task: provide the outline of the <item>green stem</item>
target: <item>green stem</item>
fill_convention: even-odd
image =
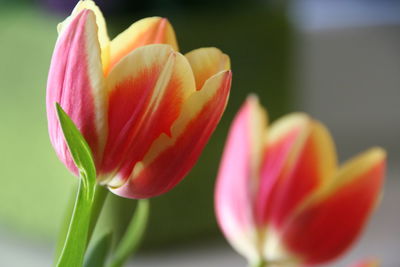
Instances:
[[[111,263],[106,266],[111,267],[121,267],[126,261],[130,256],[134,254],[138,248],[144,234],[146,227],[148,219],[149,213],[149,200],[145,199],[138,200],[138,204],[135,213],[132,218],[130,223],[122,239],[118,245],[114,254],[110,262]]]
[[[108,195],[109,190],[105,187],[97,184],[95,190],[94,198],[90,219],[90,223],[88,233],[87,247],[88,246],[90,241],[96,225],[102,209],[104,205],[106,199]]]
[[[77,188],[74,188],[73,196],[71,192],[71,197],[66,208],[63,220],[63,224],[60,231],[55,252],[55,259],[57,260],[60,256],[67,236],[76,200]],[[105,201],[109,192],[104,186],[96,185],[93,205],[88,233],[87,246],[88,246],[90,241],[98,219]]]
[[[64,237],[64,245],[56,265],[57,267],[78,266],[82,266],[85,253],[101,211],[107,195],[108,190],[102,186],[98,185],[95,185],[94,190],[86,187],[90,186],[84,183],[85,179],[79,178],[79,185],[74,207],[71,217],[67,233]]]
[[[81,177],[79,180],[79,186],[74,208],[71,218],[70,223],[62,251],[57,263],[57,267],[77,266],[82,266],[85,251],[86,251],[88,233],[89,229],[91,213],[94,199],[94,190],[88,190],[85,180]]]
[[[86,253],[84,263],[84,267],[104,267],[106,261],[108,257],[112,242],[112,233],[113,232],[109,231],[104,233],[103,234],[94,244],[90,246],[90,248]]]

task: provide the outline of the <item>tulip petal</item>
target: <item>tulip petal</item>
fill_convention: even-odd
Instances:
[[[219,49],[215,48],[200,48],[190,52],[185,55],[189,62],[192,68],[193,72],[195,76],[197,90],[201,89],[205,82],[209,78],[220,71],[229,70],[230,68],[230,60],[227,55],[222,53]]]
[[[241,254],[246,257],[249,261],[254,262],[260,258],[260,250],[257,246],[258,242],[257,232],[252,211],[254,188],[256,188],[259,178],[258,172],[261,162],[266,130],[267,119],[266,113],[258,103],[258,99],[254,96],[250,96],[245,103],[236,116],[230,129],[219,171],[216,185],[215,196],[215,207],[217,220],[225,236],[232,246]]]
[[[96,162],[100,160],[102,147],[105,137],[104,114],[105,110],[104,85],[99,43],[97,37],[97,28],[93,12],[89,10],[84,10],[69,21],[60,34],[53,54],[48,78],[47,89],[47,97],[46,101],[50,139],[61,161],[73,172],[78,173],[73,162],[66,145],[58,122],[55,107],[55,102],[59,103],[76,125],[83,135],[91,148]]]
[[[107,73],[124,57],[137,48],[143,46],[151,44],[170,44],[174,50],[178,51],[177,41],[172,26],[166,18],[156,17],[149,17],[138,21],[133,24],[127,29],[111,41],[110,50],[110,63],[106,72]]]
[[[271,214],[271,209],[275,204],[273,201],[274,197],[272,194],[274,187],[276,187],[278,180],[283,176],[285,169],[290,169],[297,157],[298,151],[304,143],[307,136],[310,130],[310,119],[307,115],[300,113],[293,113],[278,120],[272,124],[268,133],[267,141],[264,150],[265,150],[261,170],[260,168],[261,177],[255,203],[255,213],[257,224],[261,227],[266,225],[269,223]]]
[[[61,33],[62,29],[74,18],[83,10],[91,10],[94,14],[96,19],[96,23],[98,28],[98,39],[100,44],[103,67],[104,66],[108,65],[109,57],[109,44],[110,42],[104,17],[101,11],[94,1],[90,0],[85,0],[83,1],[79,1],[72,12],[70,16],[58,25],[58,32]]]
[[[121,196],[131,198],[147,198],[159,195],[169,190],[182,180],[195,163],[219,121],[225,108],[229,93],[231,77],[230,71],[218,73],[206,83],[201,91],[194,92],[185,102],[179,117],[172,126],[170,136],[164,133],[154,142],[142,161],[137,163],[128,181],[120,187],[116,188],[111,188],[114,193]]]
[[[320,123],[313,121],[309,127],[309,131],[304,139],[297,144],[297,148],[294,149],[289,157],[289,161],[280,175],[279,180],[274,189],[273,196],[270,200],[273,206],[271,213],[271,220],[275,226],[279,228],[286,220],[293,210],[307,198],[311,194],[330,180],[333,176],[337,168],[337,163],[335,147],[328,130]]]
[[[111,72],[107,80],[107,87],[109,91],[108,113],[109,133],[102,166],[102,173],[119,172],[109,184],[115,187],[122,185],[129,176],[137,162],[141,161],[153,142],[163,133],[170,136],[171,127],[181,112],[183,104],[188,97],[195,91],[195,84],[192,72],[189,64],[184,56],[172,50],[171,46],[158,44],[140,47],[119,62]]]
[[[355,239],[361,231],[377,202],[379,198],[384,176],[385,168],[385,152],[379,148],[373,148],[350,161],[341,168],[335,178],[304,202],[302,206],[298,208],[283,230],[282,235],[283,241],[288,250],[302,258],[306,264],[316,264],[328,261],[336,257],[347,249]]]

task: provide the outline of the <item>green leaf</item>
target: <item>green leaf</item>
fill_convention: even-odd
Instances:
[[[86,188],[87,193],[93,195],[93,191],[96,183],[96,170],[91,150],[89,146],[84,138],[73,122],[57,102],[56,107],[57,113],[61,128],[63,132],[65,140],[68,146],[70,152],[75,164],[79,171],[80,176],[83,180],[83,184]]]
[[[93,245],[87,253],[85,258],[84,267],[104,267],[108,256],[112,241],[112,235],[111,231],[109,231],[102,235],[100,239]]]
[[[118,245],[114,254],[108,267],[121,267],[125,263],[128,258],[136,252],[143,237],[145,232],[148,219],[149,215],[149,209],[150,205],[148,199],[142,199],[138,201],[135,213],[132,218],[130,223],[122,239]]]
[[[59,120],[64,136],[72,157],[79,171],[80,178],[78,192],[68,231],[64,244],[63,249],[57,263],[58,267],[82,266],[85,253],[88,241],[88,235],[91,222],[91,213],[94,199],[96,184],[96,171],[91,151],[89,146],[73,122],[63,110],[57,102],[56,107]]]

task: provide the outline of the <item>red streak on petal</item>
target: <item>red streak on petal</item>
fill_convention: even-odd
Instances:
[[[126,158],[119,173],[124,177],[129,177],[133,169],[137,162],[143,160],[143,158],[148,151],[153,142],[163,133],[169,136],[172,136],[170,130],[172,125],[178,117],[181,111],[183,101],[181,93],[181,84],[177,76],[173,76],[169,82],[168,86],[165,88],[165,92],[158,107],[153,110],[150,114],[143,119],[143,123],[140,127],[136,126],[136,135],[133,139],[135,140],[130,146],[126,156]]]
[[[303,212],[299,214],[290,221],[284,230],[282,238],[285,244],[290,251],[297,254],[304,259],[305,263],[312,264],[319,264],[333,259],[341,254],[348,248],[361,232],[375,204],[383,182],[385,163],[381,162],[349,184],[341,188],[327,199],[310,207]]]
[[[162,66],[155,64],[152,68],[144,70],[139,77],[126,80],[118,84],[114,91],[110,94],[109,103],[109,135],[104,155],[104,159],[102,167],[102,172],[107,173],[118,171],[120,177],[127,179],[130,175],[137,162],[142,160],[148,151],[153,142],[163,133],[170,136],[170,128],[181,112],[184,98],[180,73],[173,73],[165,88],[160,92],[154,92],[159,77]],[[152,97],[161,98],[156,101],[150,102]]]
[[[153,65],[151,68],[145,69],[136,77],[131,77],[119,83],[109,95],[108,110],[108,125],[109,129],[107,142],[105,148],[101,171],[105,173],[112,171],[120,165],[122,160],[126,157],[129,148],[135,140],[133,140],[137,133],[137,128],[141,123],[142,118],[146,109],[149,104],[151,97],[161,69],[160,65]]]
[[[255,209],[254,213],[257,224],[261,227],[266,225],[269,222],[272,208],[275,204],[276,195],[274,189],[281,185],[278,180],[281,178],[283,168],[287,162],[288,156],[293,148],[293,146],[297,139],[301,129],[293,129],[275,143],[270,145],[266,149],[261,170],[261,175],[259,187],[255,201]],[[275,190],[280,190],[280,188]]]
[[[199,157],[203,149],[217,125],[224,111],[230,87],[230,79],[231,75],[228,71],[221,86],[217,93],[203,108],[199,114],[191,120],[183,132],[177,139],[174,145],[161,152],[158,156],[135,177],[131,178],[127,183],[112,191],[121,196],[131,198],[147,198],[159,195],[168,191],[181,181],[193,166]]]
[[[317,152],[317,148],[315,143],[312,138],[308,138],[292,170],[287,175],[287,177],[283,177],[279,180],[278,185],[275,189],[275,198],[272,200],[273,204],[273,210],[271,216],[271,218],[276,227],[280,227],[286,220],[290,216],[292,211],[308,196],[316,189],[317,189],[324,177],[320,177],[318,172],[320,156]]]

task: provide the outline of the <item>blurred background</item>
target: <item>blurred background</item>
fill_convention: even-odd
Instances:
[[[299,0],[295,1],[239,0],[154,0],[150,1],[116,0],[97,0],[106,15],[110,37],[114,36],[140,18],[156,15],[168,17],[175,29],[182,53],[202,46],[217,46],[230,55],[234,74],[230,101],[226,113],[196,166],[182,183],[165,195],[152,199],[151,217],[145,243],[135,261],[135,266],[245,266],[245,261],[230,248],[218,230],[213,211],[213,187],[220,157],[229,125],[235,113],[250,92],[256,92],[268,110],[272,120],[290,111],[305,111],[326,124],[335,138],[341,161],[373,145],[381,145],[389,151],[389,167],[385,196],[362,237],[343,258],[329,266],[343,266],[362,258],[379,257],[383,266],[400,267],[399,251],[400,247],[400,185],[399,177],[400,123],[400,1],[380,0]],[[62,0],[10,1],[0,0],[0,162],[2,188],[0,195],[0,257],[5,266],[51,266],[55,243],[65,207],[73,194],[76,181],[58,160],[48,140],[45,107],[45,88],[50,59],[57,36],[56,26],[74,7],[76,0]],[[135,201],[110,196],[99,228],[113,227],[121,234],[135,207]]]

